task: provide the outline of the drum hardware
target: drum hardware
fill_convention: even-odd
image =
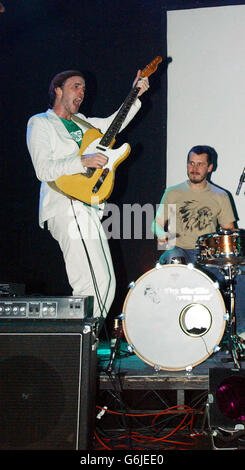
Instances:
[[[120,315],[114,319],[114,324],[111,337],[111,353],[109,363],[106,369],[108,373],[112,373],[113,366],[119,347],[122,337],[123,333],[122,326],[122,322],[123,314]]]
[[[241,275],[245,275],[245,266],[238,266],[236,270],[236,274]]]
[[[133,281],[132,280],[128,286],[129,290],[130,289],[135,287],[135,282]],[[160,266],[160,265],[159,264],[159,266]]]
[[[173,257],[171,260],[171,264],[186,264],[185,259],[184,257]]]
[[[236,326],[235,303],[234,278],[237,273],[237,269],[232,266],[224,266],[222,269],[227,286],[226,287],[227,289],[225,293],[229,298],[229,318],[226,325],[226,330],[228,345],[228,350],[230,353],[236,369],[240,369],[240,360],[244,357],[243,353],[244,351],[242,345],[243,341],[236,333]],[[223,362],[230,362],[229,358],[223,360]]]
[[[243,350],[242,341],[236,333],[235,297],[234,286],[234,281],[235,275],[243,273],[243,267],[245,263],[245,231],[241,229],[233,230],[221,229],[216,233],[207,234],[199,237],[196,244],[197,260],[200,265],[204,265],[210,267],[217,267],[223,275],[226,283],[226,292],[223,293],[229,298],[229,319],[226,325],[226,332],[228,344],[228,349],[230,353],[236,369],[240,368],[239,362],[243,357]],[[227,359],[225,361],[227,362],[231,359]]]
[[[133,344],[128,344],[127,348],[130,353],[133,354],[134,352],[134,348]]]
[[[203,235],[197,238],[196,247],[197,259],[198,263],[207,266],[211,266],[217,267],[243,265],[245,264],[245,231],[241,229],[233,230],[221,229],[217,232]]]

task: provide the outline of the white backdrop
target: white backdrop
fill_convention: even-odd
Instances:
[[[245,5],[174,11],[167,12],[167,33],[168,55],[172,60],[168,68],[167,173],[167,186],[177,184],[186,178],[186,157],[190,148],[195,145],[209,145],[215,149],[218,155],[218,168],[212,175],[211,181],[232,193],[240,221],[238,226],[245,229],[245,183],[243,183],[239,197],[235,195],[239,180],[245,164]]]

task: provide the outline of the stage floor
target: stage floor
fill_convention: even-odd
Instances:
[[[233,445],[237,448],[245,448],[244,442],[229,442],[221,440],[214,441],[212,432],[218,425],[216,421],[217,411],[217,404],[209,405],[210,393],[210,370],[215,368],[214,373],[221,371],[233,376],[233,371],[238,372],[230,352],[226,352],[226,348],[220,350],[190,370],[171,371],[167,370],[156,370],[135,354],[128,354],[128,344],[123,340],[113,363],[112,370],[107,370],[110,363],[110,350],[107,343],[100,343],[98,350],[98,377],[97,410],[102,412],[101,419],[97,420],[95,448],[102,450],[134,449],[183,450],[216,450],[225,448],[233,450]],[[245,374],[245,363],[243,359],[239,364],[239,373]]]
[[[204,389],[208,390],[209,384],[209,370],[212,368],[227,368],[233,370],[235,366],[231,353],[223,348],[219,351],[210,355],[207,359],[195,366],[190,370],[156,370],[153,366],[148,364],[135,354],[128,353],[128,344],[124,341],[122,341],[118,352],[112,366],[112,373],[120,378],[120,384],[122,389],[170,389],[175,390],[200,389]],[[107,389],[111,387],[111,374],[109,374],[107,369],[110,358],[109,346],[105,343],[101,343],[98,350],[98,362],[100,389]],[[239,364],[241,369],[245,369],[245,363],[243,359]]]

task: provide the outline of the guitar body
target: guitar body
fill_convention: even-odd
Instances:
[[[108,199],[112,192],[114,185],[116,168],[127,158],[131,150],[130,145],[126,143],[116,149],[111,148],[115,142],[115,138],[109,147],[105,147],[100,145],[101,140],[103,136],[97,129],[88,129],[83,136],[81,147],[79,152],[79,156],[86,154],[91,154],[99,152],[108,157],[108,163],[106,168],[94,170],[92,174],[83,174],[65,175],[58,178],[55,182],[57,188],[67,195],[84,202],[88,204],[98,204]]]

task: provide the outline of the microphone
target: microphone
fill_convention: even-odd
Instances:
[[[112,372],[113,365],[116,355],[120,341],[120,340],[119,336],[117,339],[116,337],[116,341],[112,349],[111,350],[111,354],[109,363],[107,369],[108,372]]]
[[[240,177],[239,183],[236,191],[236,195],[239,195],[242,185],[242,184],[245,180],[245,168],[244,166],[243,172]]]
[[[111,354],[109,362],[107,369],[107,372],[112,372],[113,366],[114,361],[118,350],[119,345],[121,341],[122,335],[122,330],[121,323],[122,315],[120,315],[114,319],[114,327],[111,340]]]

